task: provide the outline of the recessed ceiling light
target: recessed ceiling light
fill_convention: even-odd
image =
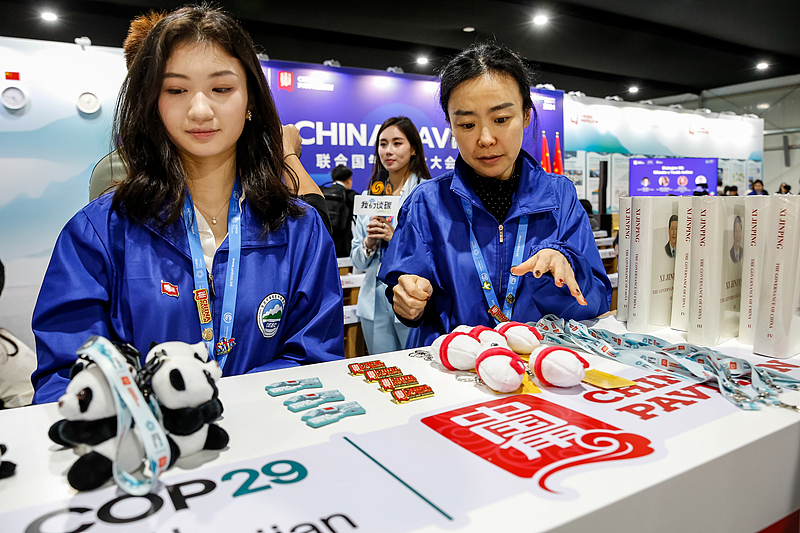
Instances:
[[[417,59],[417,63],[423,65],[428,63],[428,58],[424,57],[420,57]]]
[[[47,21],[54,21],[58,19],[57,15],[51,12],[45,12],[41,14],[42,18]]]
[[[633,93],[637,93],[639,89],[637,86],[632,86],[629,88],[629,92]]]
[[[463,32],[470,33],[475,31],[475,29],[476,28],[472,27],[467,26],[469,27],[464,27],[462,30]]]
[[[538,15],[533,19],[533,23],[537,25],[543,25],[547,23],[548,21],[548,17],[544,15]]]
[[[757,64],[756,68],[760,70],[763,70],[768,68],[769,66],[770,65],[766,62],[761,62]]]
[[[770,105],[769,103],[759,103],[757,106],[758,109],[762,110],[769,109]]]

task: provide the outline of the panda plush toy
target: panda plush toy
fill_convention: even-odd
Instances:
[[[209,361],[208,351],[203,341],[193,345],[176,341],[153,345],[147,355],[143,372],[148,374],[149,388],[155,396],[162,412],[164,427],[172,444],[176,445],[181,458],[205,449],[216,450],[224,449],[230,440],[226,431],[214,423],[223,412],[223,406],[218,397],[218,390],[215,383],[223,374],[216,360]]]
[[[81,456],[69,469],[67,478],[70,485],[78,491],[92,490],[101,486],[112,477],[112,464],[117,451],[117,413],[112,391],[104,374],[98,365],[81,356],[71,368],[70,381],[65,393],[58,401],[58,411],[64,418],[51,426],[49,436],[55,443],[75,450]],[[133,472],[143,463],[144,451],[138,434],[134,429],[122,443],[117,463],[124,471]]]

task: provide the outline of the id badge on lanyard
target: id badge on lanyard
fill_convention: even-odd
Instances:
[[[209,355],[217,360],[222,369],[229,353],[235,345],[235,340],[232,335],[236,306],[241,253],[241,209],[239,203],[242,194],[239,179],[237,175],[229,202],[228,223],[229,257],[223,292],[222,319],[220,323],[220,339],[216,344],[211,309],[207,270],[192,200],[188,190],[185,197],[184,208],[184,220],[189,241],[194,275],[194,299],[197,305],[202,338],[208,350]]]
[[[481,287],[486,301],[489,307],[489,314],[498,323],[510,321],[512,316],[516,293],[519,283],[519,277],[510,273],[506,297],[501,311],[496,295],[493,288],[483,255],[473,230],[473,206],[468,200],[461,198],[462,204],[469,226],[471,255],[475,265],[481,283]],[[522,263],[529,218],[527,214],[520,217],[515,243],[512,267],[517,266]]]

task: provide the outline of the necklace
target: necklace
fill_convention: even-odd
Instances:
[[[212,225],[216,225],[217,223],[217,216],[219,216],[223,210],[227,207],[229,202],[225,202],[222,206],[218,211],[217,214],[211,217],[211,221]],[[202,214],[206,215],[198,206],[198,210],[200,210]]]

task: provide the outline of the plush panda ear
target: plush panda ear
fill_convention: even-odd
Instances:
[[[74,363],[70,370],[70,374],[69,377],[71,381],[75,376],[86,368],[87,365],[88,364],[81,360],[79,360],[75,363]]]
[[[182,391],[186,389],[185,383],[181,373],[179,369],[174,369],[170,371],[170,382],[172,386],[175,390]]]
[[[152,341],[149,346],[148,348],[148,352],[152,350],[153,348],[159,344],[158,342]]]

